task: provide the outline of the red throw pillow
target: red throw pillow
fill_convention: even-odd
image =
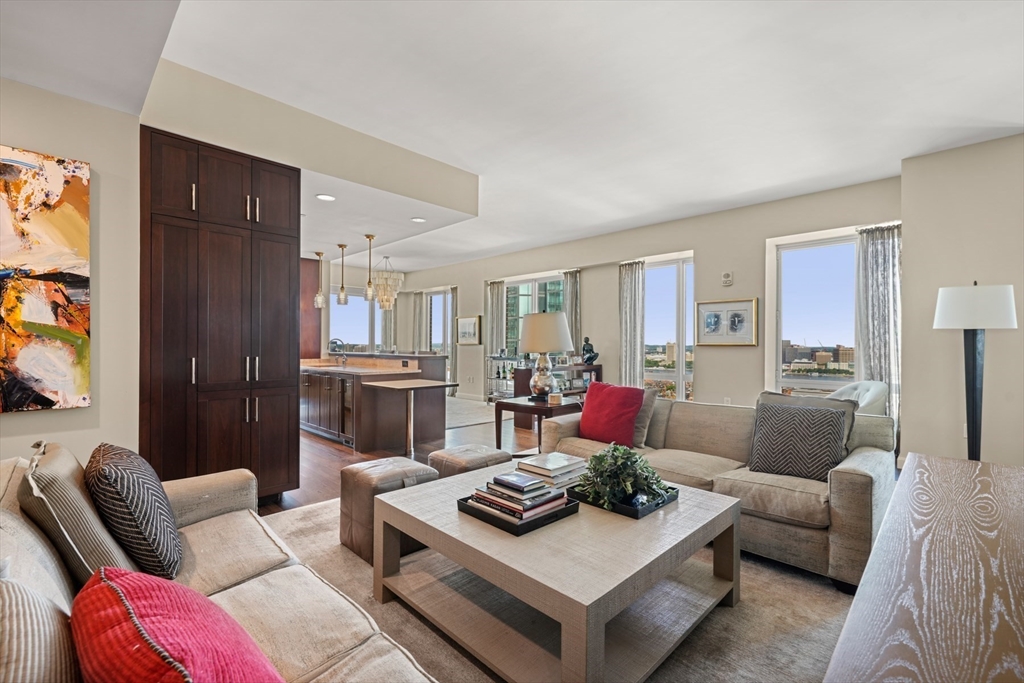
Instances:
[[[104,567],[96,571],[74,599],[71,617],[73,639],[85,682],[119,683],[200,681],[204,683],[225,683],[237,681],[284,682],[282,677],[244,629],[220,607],[195,590],[159,577],[117,568]]]
[[[633,443],[636,418],[643,405],[644,391],[638,388],[619,386],[598,382],[591,382],[587,391],[580,423],[580,437],[587,439],[632,447]]]

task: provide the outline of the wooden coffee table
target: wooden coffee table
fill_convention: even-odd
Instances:
[[[456,501],[499,474],[513,470],[510,462],[377,496],[374,509],[374,598],[384,603],[398,596],[507,681],[644,681],[717,604],[735,605],[740,598],[739,499],[682,486],[678,500],[638,521],[583,504],[578,513],[518,538],[457,510]],[[404,531],[429,547],[400,559],[400,538]],[[715,542],[713,567],[690,557],[711,540]]]
[[[550,404],[545,401],[532,401],[527,397],[517,397],[515,398],[499,399],[494,402],[495,416],[496,448],[501,449],[503,418],[503,412],[523,413],[536,416],[536,425],[539,451],[542,434],[543,419],[563,415],[582,412],[583,398],[564,398],[561,404]]]

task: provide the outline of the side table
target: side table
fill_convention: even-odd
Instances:
[[[540,442],[543,419],[582,411],[583,398],[564,398],[561,404],[555,405],[544,402],[530,401],[528,397],[513,398],[496,400],[494,404],[495,408],[495,420],[496,448],[501,449],[503,418],[503,411],[529,414],[537,417],[536,424],[538,439],[538,453],[540,449]]]

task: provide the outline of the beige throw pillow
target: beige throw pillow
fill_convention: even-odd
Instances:
[[[653,389],[646,389],[644,395],[644,399],[640,410],[636,417],[633,442],[634,447],[641,447],[645,446],[649,427],[653,414],[658,394],[657,390]]]
[[[0,682],[43,681],[50,683],[74,683],[80,679],[74,649],[69,616],[50,600],[28,587],[13,581],[0,579],[0,634]]]

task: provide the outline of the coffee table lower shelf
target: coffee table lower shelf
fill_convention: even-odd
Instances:
[[[560,681],[563,674],[560,659],[561,627],[558,622],[434,551],[427,549],[402,558],[400,573],[383,579],[384,585],[507,681]],[[711,564],[690,558],[672,575],[665,578],[607,623],[605,639],[605,680],[625,683],[644,681],[692,630],[733,588],[733,582],[714,576]]]

